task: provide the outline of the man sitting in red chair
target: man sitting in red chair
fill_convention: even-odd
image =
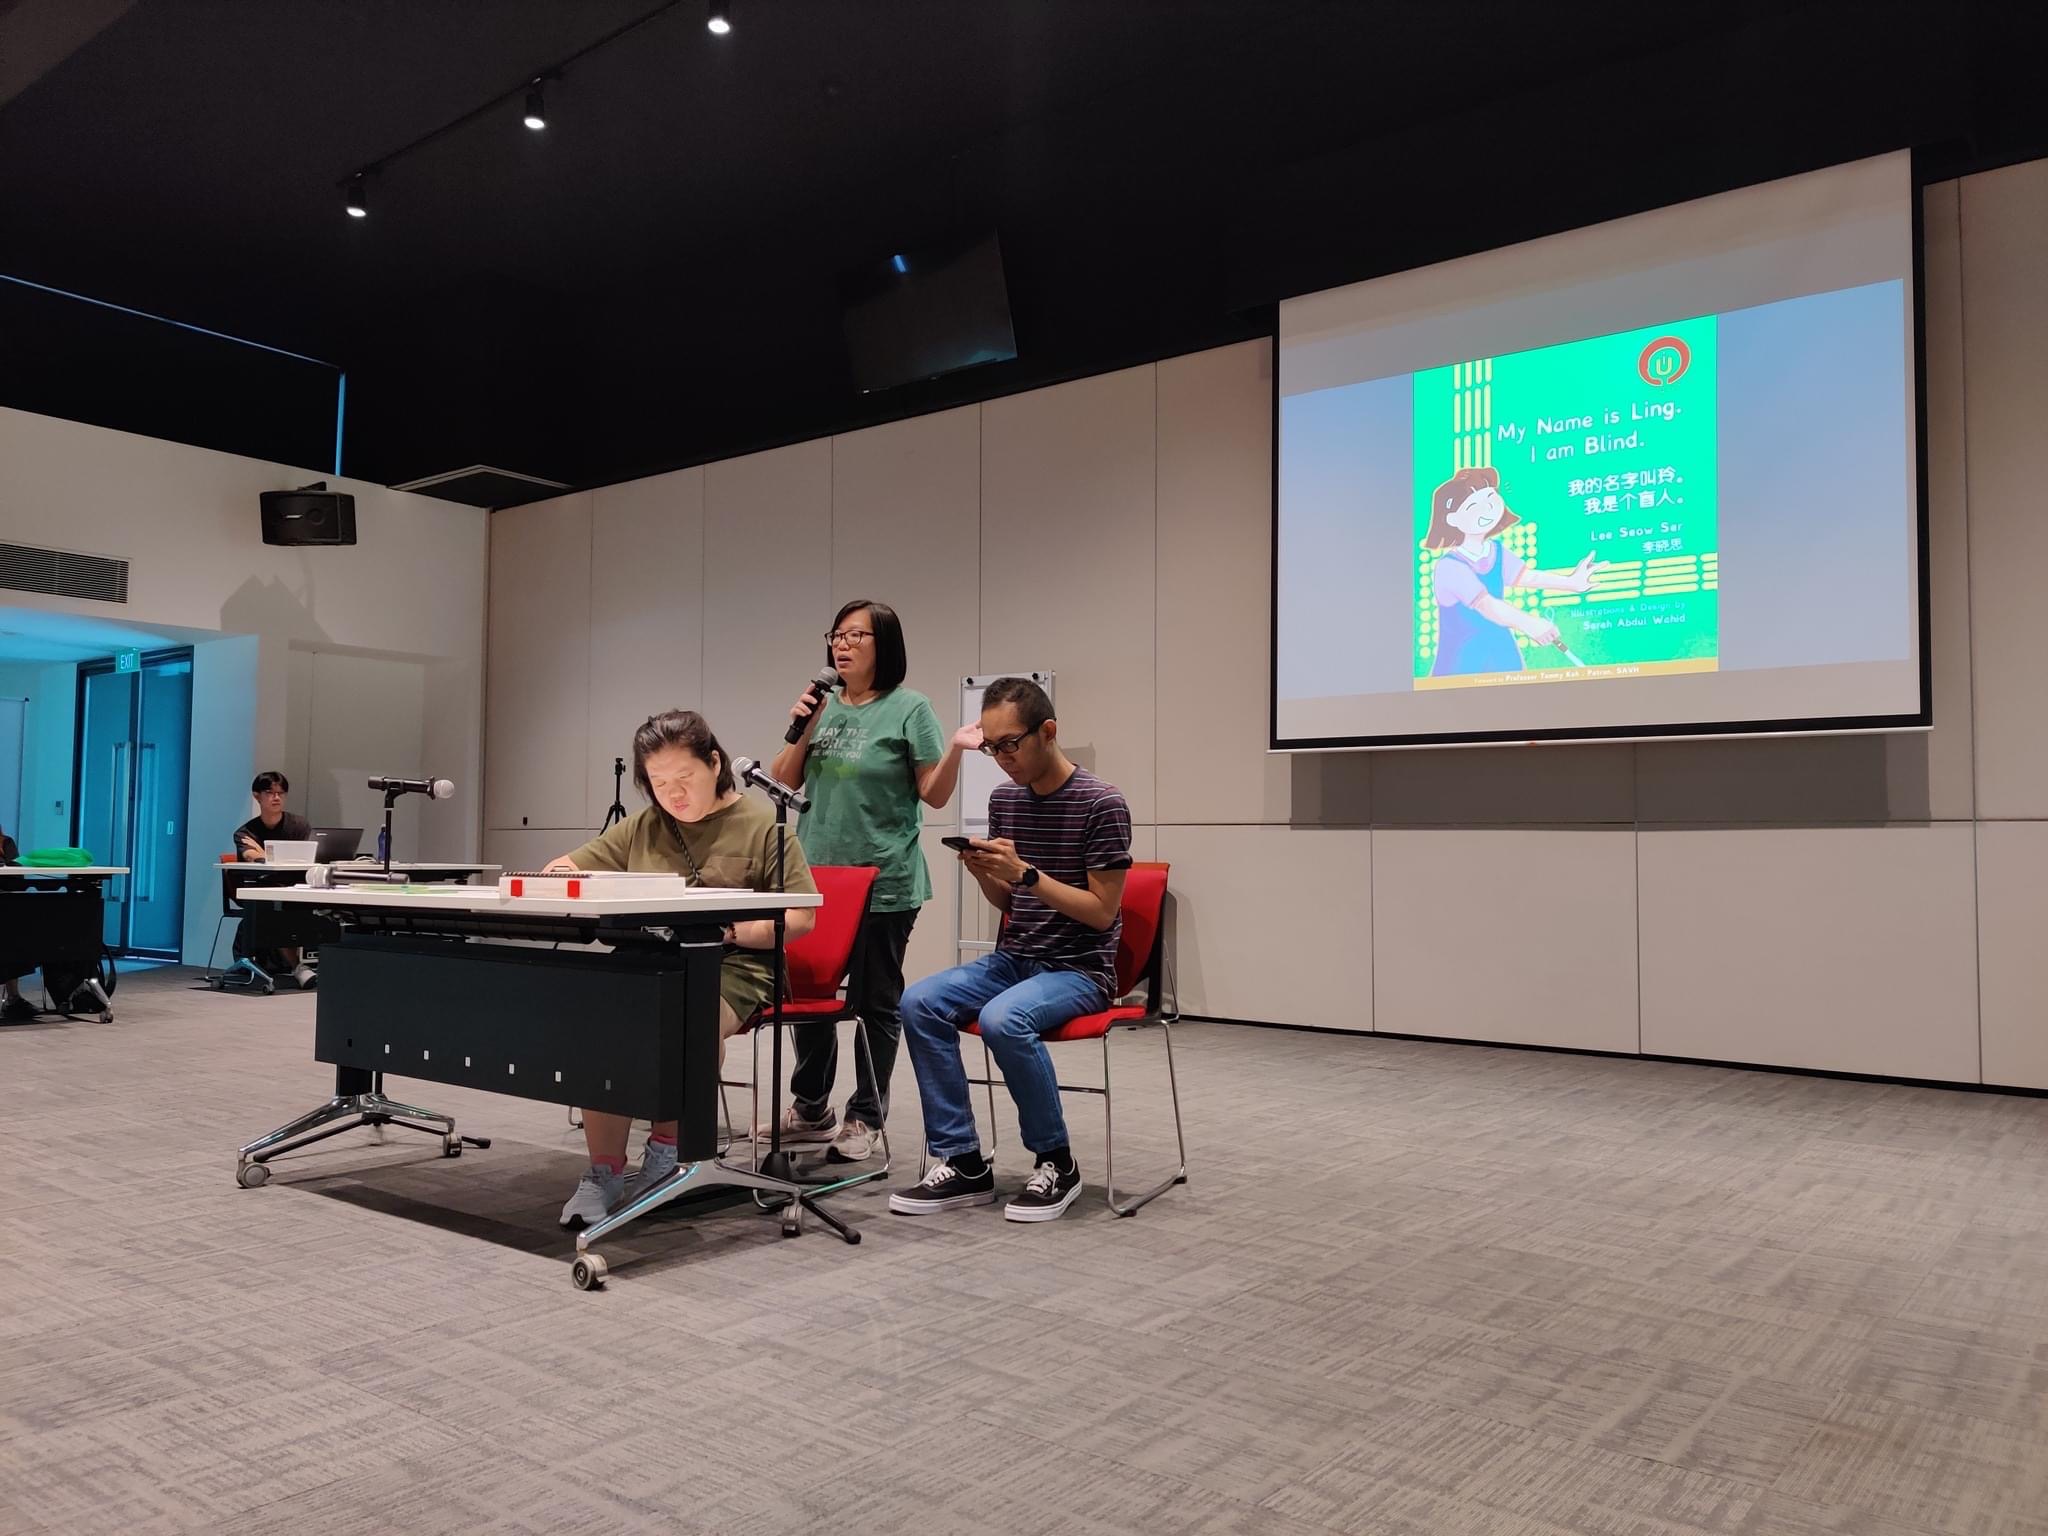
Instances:
[[[961,1029],[976,1021],[1017,1107],[1023,1141],[1034,1157],[1035,1170],[1004,1213],[1012,1221],[1043,1221],[1058,1218],[1079,1194],[1082,1180],[1071,1151],[1055,1072],[1042,1036],[1081,1015],[1099,1012],[1113,1000],[1123,887],[1132,861],[1130,812],[1121,791],[1068,760],[1059,745],[1050,699],[1028,679],[1003,678],[984,691],[980,750],[992,756],[1011,780],[990,795],[989,835],[959,855],[989,901],[1007,917],[995,952],[912,985],[902,997],[903,1027],[921,1097],[928,1152],[937,1161],[918,1184],[890,1196],[891,1210],[916,1215],[995,1201],[993,1170],[981,1150],[959,1046]]]

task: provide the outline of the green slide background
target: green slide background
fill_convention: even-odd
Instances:
[[[1540,609],[1560,627],[1565,643],[1590,667],[1718,656],[1716,317],[1708,316],[1419,372],[1413,381],[1416,586],[1415,677],[1428,676],[1433,661],[1436,621],[1431,572],[1439,555],[1422,547],[1430,525],[1432,493],[1462,464],[1490,464],[1500,472],[1502,498],[1522,521],[1501,537],[1532,567],[1566,571],[1588,552],[1607,565],[1585,598],[1509,588],[1509,601]],[[1644,348],[1663,336],[1680,336],[1691,350],[1689,369],[1673,383],[1652,387],[1637,370]],[[1528,669],[1568,667],[1562,652],[1517,637]],[[1556,422],[1590,417],[1590,424],[1541,433],[1539,419]],[[1589,452],[1588,437],[1630,440],[1633,444]],[[1609,490],[1608,476],[1637,479]],[[1676,415],[1634,414],[1676,406]],[[1600,511],[1587,511],[1588,495],[1599,498]]]

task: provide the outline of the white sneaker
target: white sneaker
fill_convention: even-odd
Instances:
[[[784,1107],[781,1118],[781,1142],[783,1146],[829,1143],[834,1140],[837,1129],[837,1115],[828,1107],[818,1120],[809,1120],[802,1117],[794,1104]],[[771,1125],[766,1122],[753,1126],[751,1140],[765,1145],[771,1140]]]
[[[873,1153],[879,1141],[879,1132],[857,1118],[849,1117],[835,1137],[827,1154],[827,1160],[831,1162],[856,1163],[866,1161]]]
[[[602,1220],[625,1194],[625,1176],[594,1164],[585,1170],[575,1191],[562,1209],[560,1226],[571,1229],[593,1225]]]
[[[309,965],[302,961],[292,970],[290,978],[293,984],[300,990],[313,990],[317,981],[317,972]]]

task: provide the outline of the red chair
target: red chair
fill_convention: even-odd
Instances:
[[[791,993],[784,1000],[783,1025],[854,1022],[857,1042],[872,1067],[873,1057],[865,1019],[859,1013],[862,977],[852,973],[879,872],[876,867],[814,865],[811,872],[824,900],[811,931],[787,944],[785,955]],[[754,1111],[749,1125],[759,1125],[760,1031],[774,1020],[772,1005],[757,1010],[741,1027],[754,1041],[754,1067],[752,1083],[721,1081],[721,1103],[725,1087],[749,1087]],[[886,1126],[880,1128],[884,1157],[883,1165],[810,1189],[815,1195],[882,1177],[889,1172],[891,1153]],[[762,1143],[754,1144],[754,1165],[758,1167]],[[734,1135],[730,1114],[726,1112],[729,1144]]]
[[[1163,916],[1169,866],[1164,863],[1138,863],[1129,870],[1121,900],[1122,925],[1116,967],[1117,999],[1126,998],[1144,984],[1144,1005],[1114,1005],[1102,1011],[1080,1016],[1041,1037],[1048,1043],[1101,1040],[1105,1079],[1102,1087],[1059,1083],[1061,1092],[1101,1095],[1105,1110],[1105,1174],[1107,1203],[1117,1216],[1129,1216],[1175,1184],[1185,1184],[1187,1164],[1170,1029],[1177,1012],[1164,1007],[1165,942]],[[1120,1204],[1114,1183],[1112,1105],[1110,1087],[1110,1036],[1114,1030],[1159,1030],[1164,1039],[1180,1164],[1174,1174],[1136,1198]],[[997,1074],[983,1041],[987,1077],[968,1081],[993,1088]],[[981,1034],[977,1023],[966,1025],[964,1033]],[[994,1147],[994,1129],[991,1115],[990,1146]]]

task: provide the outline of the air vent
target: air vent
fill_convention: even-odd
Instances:
[[[123,604],[128,600],[129,563],[125,560],[0,542],[0,588]]]
[[[570,489],[567,483],[483,465],[474,466],[394,485],[392,489],[420,493],[485,509],[506,508],[550,498]]]

